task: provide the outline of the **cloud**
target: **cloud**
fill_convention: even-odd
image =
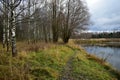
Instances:
[[[106,17],[102,17],[97,19],[96,22],[97,24],[101,24],[105,25],[109,24],[108,25],[120,24],[120,15],[113,15],[115,16]]]
[[[86,0],[88,5],[89,10],[91,15],[91,19],[94,24],[95,25],[90,26],[90,28],[88,29],[93,30],[97,30],[95,31],[100,30],[105,30],[103,31],[108,30],[120,30],[120,3],[119,5],[120,1],[120,0]]]
[[[96,31],[120,31],[120,25],[119,24],[115,24],[113,25],[95,25],[89,26],[89,29],[87,30]]]

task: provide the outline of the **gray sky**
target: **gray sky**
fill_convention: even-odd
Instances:
[[[120,0],[86,0],[91,16],[91,19],[94,24],[94,25],[89,27],[89,30],[94,31],[106,31],[119,30],[120,32]]]

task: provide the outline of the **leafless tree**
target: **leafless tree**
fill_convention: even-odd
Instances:
[[[84,25],[88,24],[89,20],[89,15],[87,7],[83,0],[0,0],[0,4],[2,4],[0,8],[1,15],[5,14],[4,15],[3,22],[3,46],[4,48],[6,43],[7,44],[7,48],[9,51],[9,46],[11,43],[12,52],[14,57],[17,53],[16,44],[16,38],[22,40],[27,40],[29,44],[30,43],[32,42],[34,43],[38,41],[38,40],[41,41],[49,42],[50,41],[57,42],[59,38],[62,38],[65,43],[67,43],[72,34],[75,29],[84,29]],[[17,33],[16,31],[17,29]]]
[[[62,28],[62,38],[65,43],[67,43],[69,39],[71,36],[71,35],[75,28],[80,27],[82,29],[84,26],[85,25],[89,22],[89,15],[88,10],[86,6],[83,2],[82,0],[67,0],[67,2],[66,2],[64,10],[65,22],[64,26],[62,26],[61,30]]]

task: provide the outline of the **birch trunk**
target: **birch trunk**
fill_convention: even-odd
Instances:
[[[4,26],[3,24],[3,48],[5,48],[6,37],[5,32],[6,32],[5,27],[5,19],[3,22]]]
[[[11,45],[12,51],[12,55],[13,57],[17,55],[16,42],[16,32],[15,19],[15,9],[13,5],[12,4],[14,4],[14,0],[12,0],[11,2],[11,18],[10,16],[11,20],[11,41],[12,47]]]
[[[7,44],[6,42],[7,46],[7,51],[9,51],[10,43],[10,36],[9,25],[10,27],[9,22],[9,17],[8,15],[7,21],[7,25],[6,28],[7,26],[6,31],[8,32],[6,32]]]
[[[4,14],[3,27],[3,48],[5,48],[6,36],[5,32],[6,34],[6,15]],[[3,7],[5,13],[6,11],[6,4],[4,2]]]
[[[10,23],[9,19],[10,15],[9,14],[9,10],[7,9],[6,13],[7,11],[6,15],[7,13],[6,18],[6,46],[7,44],[6,48],[7,46],[7,51],[9,51],[10,43],[10,25],[9,21]],[[7,3],[6,6],[10,5],[9,4],[9,0],[7,0],[6,3]]]

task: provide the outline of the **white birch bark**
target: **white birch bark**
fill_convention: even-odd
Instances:
[[[9,10],[7,9],[6,13],[7,11],[6,19],[6,46],[7,44],[6,48],[7,46],[7,51],[9,51],[10,43],[10,29],[9,18],[10,14],[9,16]],[[9,4],[9,0],[6,0],[6,8]]]
[[[9,51],[10,43],[10,33],[9,26],[10,28],[9,21],[9,15],[7,19],[7,21],[6,32],[7,44],[6,42],[7,46],[7,51]]]
[[[16,32],[15,19],[15,13],[14,2],[16,1],[12,0],[11,1],[11,10],[10,8],[11,12],[11,18],[10,16],[11,20],[11,41],[12,47],[11,45],[12,51],[12,56],[16,56],[17,55],[16,42]]]
[[[6,37],[5,32],[6,32],[5,27],[5,19],[3,22],[3,48],[5,48]]]
[[[6,38],[6,33],[5,35],[6,31],[6,15],[4,14],[3,27],[3,48],[5,48]],[[6,12],[6,5],[5,7],[6,4],[5,3],[3,4],[4,12]]]

